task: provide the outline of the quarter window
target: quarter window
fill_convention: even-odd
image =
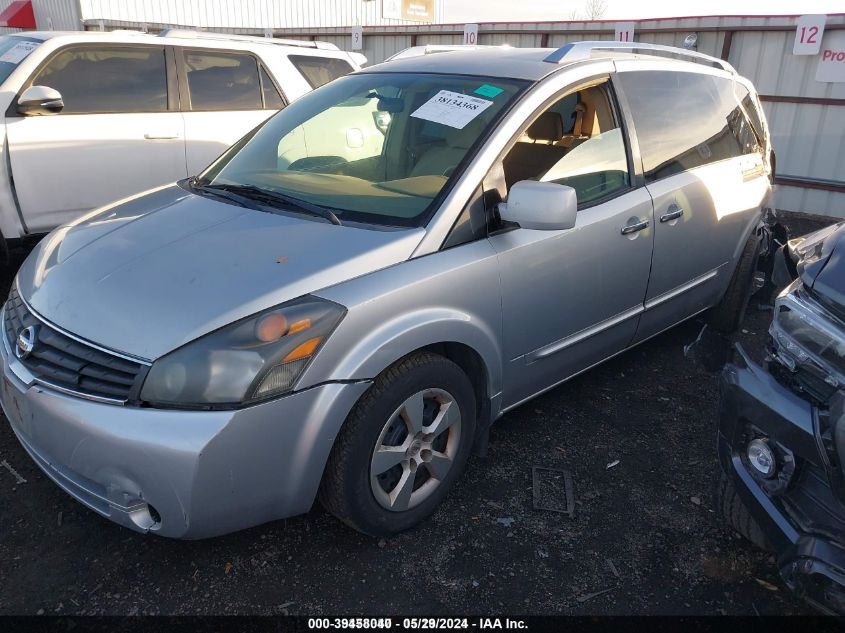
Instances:
[[[737,97],[740,101],[744,109],[748,119],[755,133],[757,138],[761,144],[765,144],[765,131],[757,104],[746,87],[741,84],[737,83]]]
[[[63,110],[65,114],[138,112],[161,112],[167,110],[167,80],[164,48],[154,47],[99,47],[82,47],[64,50],[50,60],[32,81],[31,85],[41,85],[53,88],[61,93],[65,106]]]
[[[503,162],[507,189],[520,180],[536,180],[566,185],[574,188],[577,193],[579,206],[588,205],[617,194],[629,188],[628,160],[623,132],[616,117],[611,96],[605,84],[578,89],[564,96],[535,119],[505,158]]]
[[[353,68],[349,63],[341,59],[312,56],[297,56],[291,55],[289,59],[300,73],[303,75],[311,87],[315,89],[336,79],[352,72]]]
[[[262,109],[262,91],[256,58],[246,54],[188,51],[184,51],[184,58],[191,104],[191,109],[197,111],[258,110]]]
[[[734,82],[729,79],[698,73],[638,71],[620,74],[619,78],[631,108],[647,180],[652,181],[663,178],[703,165],[758,151],[757,139],[734,94]]]
[[[284,101],[269,74],[265,68],[261,65],[260,70],[262,90],[264,102],[264,108],[278,110],[284,107]]]

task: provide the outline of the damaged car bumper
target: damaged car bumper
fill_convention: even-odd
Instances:
[[[312,504],[337,430],[369,383],[326,384],[240,410],[196,411],[117,406],[69,396],[38,383],[25,366],[11,353],[6,338],[2,336],[0,393],[3,409],[19,441],[44,473],[70,495],[101,515],[134,530],[178,538],[205,538],[309,511]]]
[[[753,362],[741,348],[737,347],[737,362],[726,366],[721,375],[721,390],[718,453],[721,467],[730,478],[744,504],[777,554],[780,573],[790,588],[822,610],[831,613],[845,613],[845,504],[842,497],[841,471],[829,430],[831,411],[827,408],[814,405],[782,384],[767,370]],[[750,462],[751,442],[765,442],[774,456],[772,472],[764,473]]]

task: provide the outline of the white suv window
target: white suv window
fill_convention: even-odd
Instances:
[[[30,84],[48,86],[61,92],[64,103],[63,114],[140,112],[162,112],[168,110],[168,97],[165,55],[163,47],[128,47],[95,45],[75,47],[63,50],[53,57]]]
[[[340,59],[314,56],[296,55],[291,55],[287,57],[301,74],[302,74],[313,89],[315,89],[336,79],[350,73],[354,70],[348,62]]]
[[[241,53],[228,53],[207,51],[185,50],[184,57],[191,109],[192,111],[263,110],[262,91],[257,60],[252,55]]]

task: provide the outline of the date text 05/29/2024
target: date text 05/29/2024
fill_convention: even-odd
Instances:
[[[356,629],[371,630],[478,630],[528,630],[528,625],[525,620],[508,618],[423,618],[405,618],[401,620],[389,618],[308,618],[308,630],[333,630],[341,629],[352,630]]]

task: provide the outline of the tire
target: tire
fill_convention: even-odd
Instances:
[[[766,551],[771,551],[771,547],[765,537],[764,533],[747,509],[740,498],[729,477],[720,467],[719,472],[719,478],[716,486],[715,497],[716,506],[730,526],[746,539],[759,548]]]
[[[744,247],[727,289],[720,302],[711,308],[707,315],[707,323],[713,329],[723,334],[735,334],[744,319],[751,295],[752,286],[760,252],[760,242],[755,232],[749,239]]]
[[[328,460],[318,496],[325,509],[352,528],[373,536],[387,536],[410,529],[429,517],[463,471],[472,449],[476,424],[476,398],[470,379],[455,363],[441,356],[430,353],[419,353],[404,358],[383,372],[352,410],[337,439]],[[402,454],[402,461],[381,472],[384,463],[378,461],[379,454],[392,461]]]

